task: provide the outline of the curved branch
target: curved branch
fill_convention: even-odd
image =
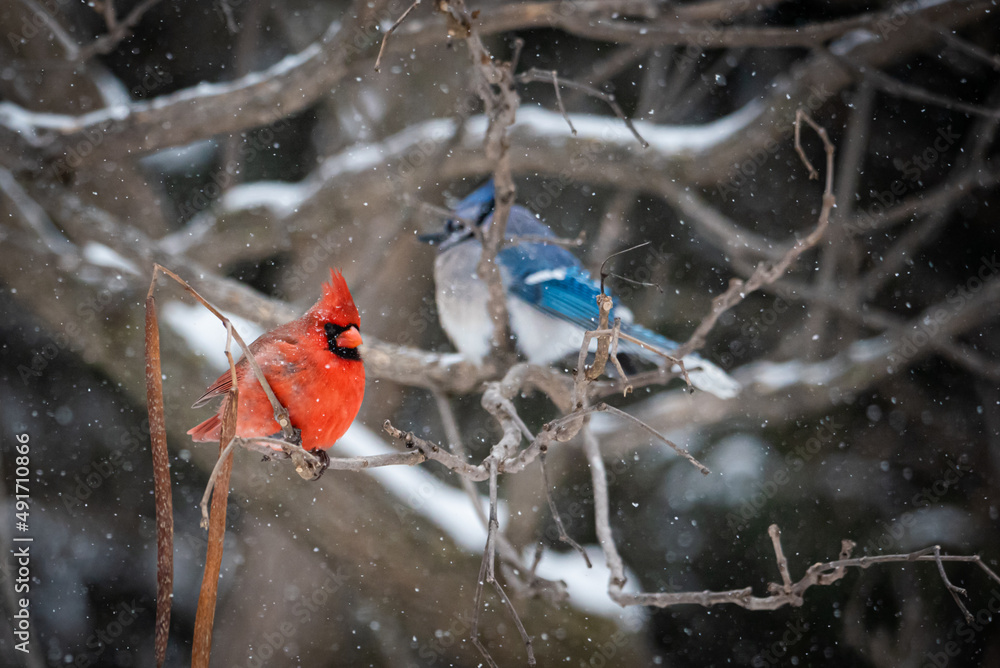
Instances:
[[[354,17],[331,25],[322,38],[299,53],[288,56],[265,70],[249,74],[230,82],[204,83],[150,100],[107,108],[79,116],[33,113],[10,103],[0,103],[0,139],[16,142],[10,154],[25,153],[31,157],[29,164],[33,169],[53,169],[58,176],[86,165],[185,144],[221,133],[270,124],[311,105],[345,77],[355,59],[367,56],[377,42],[370,27],[383,3],[356,2],[353,7]]]
[[[55,168],[57,174],[118,157],[147,153],[224,133],[271,123],[310,106],[361,65],[371,77],[370,62],[378,52],[379,34],[372,26],[377,19],[389,25],[393,17],[363,3],[355,3],[359,9],[354,19],[330,26],[323,37],[299,53],[286,58],[262,72],[254,72],[231,82],[199,85],[151,100],[102,110],[77,117],[29,112],[11,103],[0,103],[0,160],[11,170]],[[872,13],[849,19],[793,28],[722,27],[717,31],[679,21],[650,27],[644,22],[593,20],[614,8],[607,6],[597,14],[598,3],[532,3],[502,6],[481,12],[477,20],[479,33],[486,34],[543,26],[560,28],[583,37],[626,42],[652,41],[656,44],[697,44],[707,48],[740,44],[813,46],[850,31],[876,26],[878,21],[897,16],[922,19],[906,22],[882,39],[845,46],[837,55],[850,53],[853,62],[874,68],[883,66],[926,48],[926,43],[914,37],[925,33],[922,21],[953,29],[980,19],[989,8],[986,2],[907,4],[903,14]],[[818,89],[827,97],[853,82],[853,74],[829,56],[820,53],[793,70],[791,78],[770,90],[752,124],[752,132],[731,139],[687,167],[687,180],[711,185],[730,173],[733,163],[771,143],[794,109]],[[411,20],[396,31],[387,52],[406,53],[442,42],[443,18]],[[563,161],[554,159],[566,145],[562,136],[544,153],[545,159],[522,164],[512,155],[514,170],[537,169],[550,174]],[[490,168],[481,159],[461,173],[486,172]],[[639,11],[639,3],[619,3],[627,10]],[[647,176],[639,187],[649,188],[654,180]]]

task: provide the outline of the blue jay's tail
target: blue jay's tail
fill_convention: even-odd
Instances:
[[[695,354],[689,354],[683,358],[691,383],[697,388],[724,399],[732,398],[739,394],[741,386],[722,369]],[[668,354],[680,345],[640,325],[622,322],[622,331],[650,345],[660,349]],[[631,342],[619,341],[619,351],[632,355],[651,363],[661,365],[664,360],[661,356]],[[679,367],[675,366],[673,370],[679,372]]]

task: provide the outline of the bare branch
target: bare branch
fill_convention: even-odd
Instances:
[[[488,309],[494,325],[493,351],[508,355],[511,350],[505,292],[495,260],[504,238],[508,215],[514,200],[514,190],[509,153],[508,128],[513,125],[521,101],[514,88],[510,63],[497,63],[483,43],[463,0],[449,0],[438,4],[438,10],[447,16],[449,36],[460,35],[468,46],[475,80],[474,87],[484,104],[488,122],[484,143],[486,157],[493,166],[493,177],[496,196],[491,226],[483,235],[481,256],[477,268],[477,276],[486,283],[489,292]]]
[[[610,515],[606,472],[598,441],[589,428],[583,428],[582,433],[585,453],[590,467],[594,501],[595,526],[598,542],[604,554],[609,573],[609,591],[616,602],[620,602],[615,597],[614,591],[620,593],[626,581],[623,563],[614,540],[610,525]]]
[[[549,480],[545,463],[545,456],[543,453],[539,459],[541,469],[545,494],[551,515],[559,533],[559,540],[567,544],[580,554],[584,560],[588,568],[592,568],[592,564],[585,550],[574,540],[568,535],[566,531],[557,507],[552,496],[552,486]],[[536,566],[537,560],[540,556],[540,551],[536,557]]]
[[[50,15],[46,9],[35,0],[21,0],[22,4],[29,8],[52,32],[56,39],[65,51],[66,60],[74,61],[78,59],[80,50],[78,45],[74,39],[69,35],[58,21],[54,17]]]
[[[673,450],[686,459],[704,475],[708,475],[711,471],[704,465],[691,455],[689,451],[678,446],[643,421],[621,410],[607,404],[601,403],[595,406],[595,410],[609,412],[632,422],[638,425],[659,440],[670,446]]]
[[[81,48],[75,57],[83,63],[98,54],[107,54],[112,52],[120,42],[131,35],[131,29],[138,24],[145,13],[161,0],[145,0],[134,7],[122,21],[118,21],[115,15],[114,3],[109,0],[105,5],[105,18],[109,32],[91,43]]]
[[[415,0],[390,27],[386,32],[383,37],[381,44],[374,66],[374,71],[379,72],[381,62],[389,37],[416,7],[420,4],[421,0]]]
[[[1000,111],[979,105],[963,102],[904,82],[894,78],[874,68],[859,64],[848,58],[830,53],[836,60],[865,79],[872,85],[887,93],[898,97],[932,105],[977,116],[982,116],[996,119],[1000,117]]]
[[[848,540],[843,541],[839,560],[823,563],[817,563],[810,567],[799,581],[791,582],[780,544],[780,532],[774,524],[769,529],[785,585],[770,584],[769,589],[773,594],[766,597],[753,596],[751,588],[716,592],[672,592],[625,594],[612,585],[608,589],[613,599],[621,605],[649,605],[657,607],[668,607],[691,604],[707,607],[720,604],[731,604],[751,610],[774,610],[789,605],[797,607],[803,604],[803,595],[810,587],[830,585],[843,578],[848,568],[858,568],[865,569],[875,564],[932,561],[938,565],[939,573],[965,614],[968,612],[955,595],[965,591],[958,588],[952,589],[943,568],[943,562],[975,563],[995,582],[1000,584],[1000,578],[977,556],[961,556],[941,555],[939,546],[907,554],[881,555],[877,557],[849,558],[855,543]]]
[[[702,346],[708,333],[723,313],[742,301],[749,294],[764,285],[772,283],[780,277],[800,255],[817,244],[828,226],[830,214],[835,202],[833,191],[833,172],[834,148],[827,135],[826,131],[815,123],[801,108],[796,115],[796,141],[800,125],[803,120],[814,129],[823,141],[826,152],[826,180],[823,195],[823,201],[818,222],[814,230],[804,238],[797,241],[785,252],[781,259],[774,263],[760,263],[748,280],[732,279],[726,292],[713,299],[711,312],[704,318],[687,342],[671,353],[679,359]],[[818,178],[818,173],[806,157],[797,140],[796,148],[810,173],[810,178]]]
[[[568,123],[573,135],[576,137],[577,133],[563,105],[559,91],[560,84],[568,88],[580,91],[603,101],[608,105],[619,119],[623,121],[633,135],[643,148],[648,148],[649,144],[638,132],[630,119],[626,117],[613,94],[606,93],[590,86],[565,79],[560,79],[555,71],[544,71],[533,68],[514,77],[518,82],[525,83],[535,82],[550,83],[555,87],[558,105],[562,114]]]

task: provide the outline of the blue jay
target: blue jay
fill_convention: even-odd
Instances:
[[[517,348],[532,364],[547,365],[580,351],[584,330],[597,330],[599,313],[596,300],[601,288],[572,253],[557,245],[538,243],[517,243],[517,236],[554,237],[554,233],[523,207],[514,204],[509,213],[505,236],[515,241],[499,251],[497,259],[506,293],[510,328],[516,339]],[[443,232],[421,235],[420,240],[439,246],[434,271],[437,305],[441,325],[452,342],[465,358],[478,364],[489,354],[494,330],[488,311],[488,288],[478,277],[476,269],[481,253],[481,244],[471,226],[487,229],[491,223],[495,206],[494,186],[491,179],[463,199],[454,208],[456,218],[447,220]],[[741,386],[720,368],[693,354],[683,358],[692,384],[721,398],[729,398],[738,394]],[[621,331],[668,353],[679,345],[635,323],[632,314],[625,306],[615,305],[609,322],[621,317]],[[663,358],[631,342],[619,341],[619,352],[655,364],[661,363]]]

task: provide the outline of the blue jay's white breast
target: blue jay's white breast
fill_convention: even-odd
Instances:
[[[440,322],[448,337],[463,356],[470,361],[479,364],[490,352],[493,327],[488,310],[488,291],[485,284],[477,277],[476,268],[480,254],[480,244],[465,242],[439,253],[435,262],[436,299]]]
[[[493,325],[488,310],[488,288],[478,277],[476,271],[482,246],[477,242],[465,242],[448,249],[438,255],[435,262],[436,299],[440,322],[448,337],[463,356],[470,361],[479,364],[490,353]],[[579,350],[583,337],[583,330],[575,325],[545,314],[520,298],[508,295],[507,304],[511,330],[517,337],[517,348],[533,363],[543,365],[549,364]],[[501,275],[506,284],[508,276]]]
[[[578,352],[583,342],[584,330],[571,323],[566,322],[543,313],[523,300],[516,297],[508,297],[507,304],[511,328],[517,335],[517,347],[533,364],[547,365],[561,359],[571,353]]]

